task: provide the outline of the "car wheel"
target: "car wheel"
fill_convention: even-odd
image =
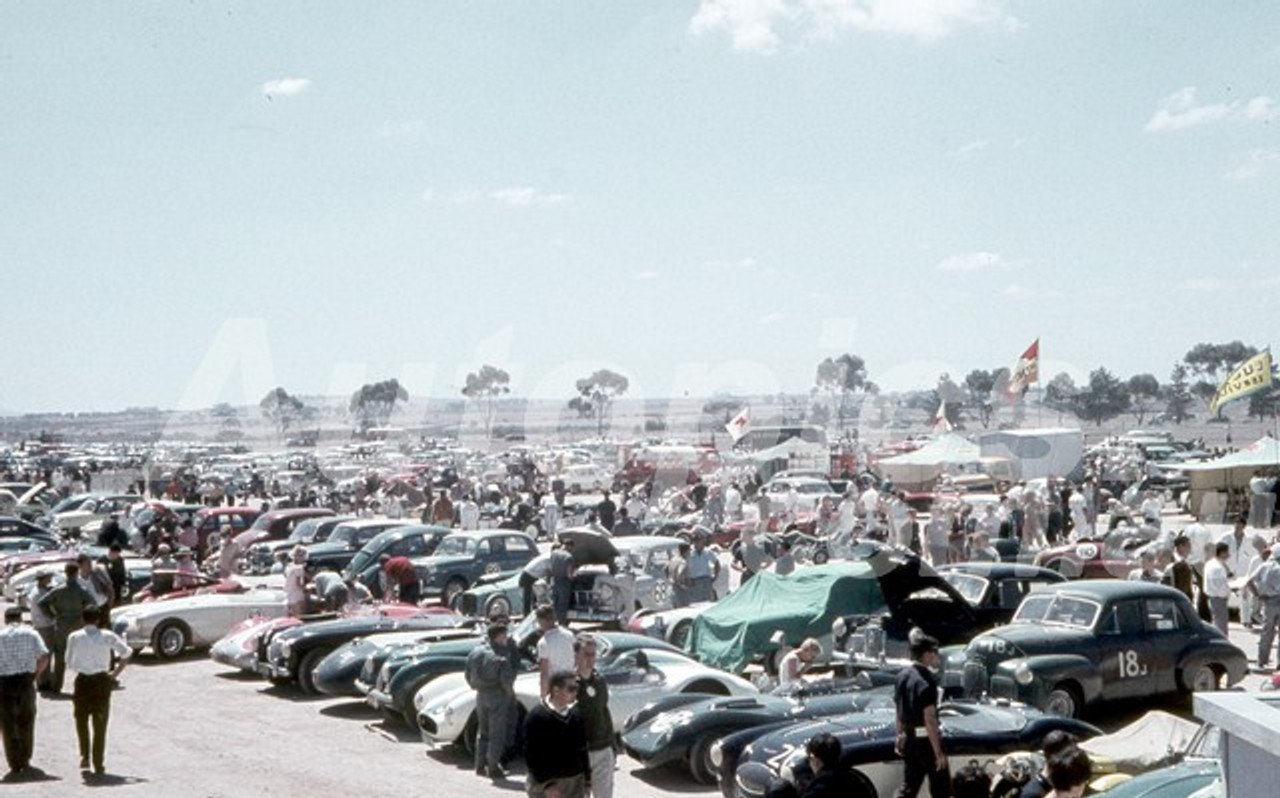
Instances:
[[[1193,692],[1210,692],[1218,690],[1220,686],[1220,679],[1218,671],[1211,665],[1207,664],[1203,664],[1196,669],[1192,675],[1189,683],[1190,687]]]
[[[512,610],[511,601],[504,595],[495,595],[486,602],[485,613],[486,617],[492,618],[496,615],[510,617]]]
[[[1068,684],[1058,684],[1051,690],[1046,700],[1044,710],[1046,714],[1062,717],[1071,718],[1077,717],[1080,709],[1081,699],[1076,688]]]
[[[711,760],[710,753],[713,746],[721,737],[713,735],[706,735],[697,739],[690,749],[688,765],[689,770],[695,781],[704,785],[715,785],[717,781],[717,771]]]
[[[330,651],[322,648],[309,651],[303,656],[298,665],[297,682],[302,693],[306,695],[318,695],[319,691],[316,687],[313,674],[314,670],[323,659]]]
[[[813,554],[812,562],[817,565],[821,565],[827,563],[829,559],[829,555],[826,550],[820,549]]]
[[[447,582],[442,593],[442,604],[451,608],[456,608],[455,603],[460,605],[461,595],[466,589],[466,584],[464,580],[455,577]]]
[[[152,638],[152,646],[157,656],[163,659],[172,659],[182,654],[189,644],[190,633],[186,625],[179,621],[166,621],[157,628]]]

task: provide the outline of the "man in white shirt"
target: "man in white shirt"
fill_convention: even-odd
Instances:
[[[880,496],[874,485],[868,484],[866,488],[859,497],[859,503],[861,504],[864,516],[864,523],[868,529],[874,529],[878,521],[878,515],[880,507]]]
[[[1218,542],[1227,544],[1229,553],[1225,563],[1231,576],[1243,576],[1247,573],[1249,559],[1254,552],[1246,531],[1246,517],[1242,515],[1236,515],[1232,530],[1218,538]]]
[[[556,622],[555,610],[550,604],[543,604],[536,609],[536,620],[542,635],[537,645],[537,657],[540,675],[540,693],[544,699],[550,694],[551,676],[556,673],[575,670],[574,635]]]
[[[0,725],[10,777],[22,778],[29,769],[33,748],[36,711],[36,681],[49,663],[49,649],[35,630],[21,624],[22,611],[19,606],[7,607],[4,614],[5,627],[0,628]]]
[[[1201,572],[1205,560],[1205,548],[1212,540],[1212,534],[1206,525],[1197,520],[1183,530],[1183,534],[1187,537],[1191,545],[1187,560]]]
[[[1224,635],[1228,635],[1228,603],[1230,592],[1229,577],[1226,563],[1229,553],[1229,545],[1223,541],[1216,545],[1214,558],[1206,562],[1204,568],[1204,591],[1209,603],[1213,623]]]
[[[480,514],[480,510],[479,506],[470,495],[466,495],[458,502],[457,509],[459,517],[460,528],[465,531],[479,529]]]
[[[126,643],[114,633],[98,628],[99,611],[97,607],[88,607],[83,612],[84,628],[71,634],[67,642],[67,667],[76,672],[73,697],[74,714],[82,771],[89,769],[91,750],[94,774],[101,775],[105,772],[104,755],[113,681],[124,668],[132,652]],[[112,655],[118,658],[116,666],[112,667]]]

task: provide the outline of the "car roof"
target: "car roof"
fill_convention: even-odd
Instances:
[[[952,573],[962,573],[986,577],[992,579],[1029,578],[1053,582],[1061,582],[1067,579],[1058,572],[1044,567],[1025,563],[980,561],[982,562],[966,562],[946,564],[936,569],[941,574]]]
[[[412,522],[400,519],[378,518],[357,518],[344,521],[339,525],[357,528],[363,528],[375,526],[383,527],[392,526],[396,528],[413,525]]]
[[[1040,585],[1033,591],[1037,593],[1053,592],[1082,597],[1104,602],[1122,599],[1146,597],[1186,598],[1182,592],[1172,587],[1156,583],[1115,579],[1098,579],[1094,580],[1080,580],[1064,583]]]

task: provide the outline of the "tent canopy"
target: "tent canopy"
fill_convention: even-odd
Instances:
[[[1189,506],[1193,513],[1199,514],[1202,501],[1206,493],[1221,492],[1229,493],[1246,488],[1256,470],[1280,468],[1280,441],[1266,435],[1249,446],[1211,461],[1183,464],[1177,468],[1187,473],[1189,485]]]
[[[964,465],[978,462],[981,458],[980,446],[955,433],[948,433],[937,438],[920,448],[908,453],[880,460],[878,466],[881,475],[892,480],[896,485],[923,485],[936,481],[948,466]]]

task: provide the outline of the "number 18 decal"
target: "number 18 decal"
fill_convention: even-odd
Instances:
[[[1147,666],[1139,661],[1137,650],[1128,650],[1117,653],[1120,678],[1134,678],[1147,675],[1148,670]]]

